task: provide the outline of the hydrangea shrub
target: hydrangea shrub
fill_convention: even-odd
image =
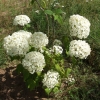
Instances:
[[[71,82],[75,82],[75,79],[70,74],[71,70],[71,68],[65,68],[64,65],[64,59],[66,48],[63,49],[63,42],[57,39],[55,39],[51,47],[49,44],[49,40],[48,33],[46,35],[45,33],[40,31],[38,32],[34,32],[32,33],[25,30],[20,30],[16,32],[15,32],[11,35],[8,36],[4,38],[3,46],[7,54],[14,59],[13,57],[18,56],[20,57],[20,64],[17,65],[17,70],[18,72],[23,74],[24,81],[25,81],[29,89],[34,89],[35,87],[42,86],[48,95],[49,95],[49,93],[53,91],[54,92],[59,91],[60,86],[63,79],[67,79],[66,82],[66,83]],[[78,37],[79,39],[83,39],[87,38],[90,32],[90,24],[89,20],[84,17],[77,14],[78,15],[74,15],[70,16],[69,21],[70,29],[69,27],[70,32],[70,36]],[[69,46],[69,54],[72,58],[73,56],[80,59],[85,59],[90,55],[91,51],[90,45],[84,40],[71,40],[71,41],[67,47]],[[26,15],[19,15],[17,16],[16,16],[13,22],[14,25],[22,26],[23,27],[31,22],[30,18]],[[51,11],[53,10],[47,10],[47,6],[45,11],[45,9],[43,10],[47,18],[48,17],[47,15],[53,16],[54,20],[61,24],[63,22],[62,19],[61,14],[63,13],[62,10],[58,9],[57,12],[58,13]],[[62,7],[62,8],[65,6],[62,6],[58,3],[55,1],[49,5],[53,5],[53,8],[57,8]],[[40,12],[41,11],[37,12],[35,12],[39,14]],[[68,77],[69,75],[71,76],[69,77]],[[48,28],[49,30],[49,25]]]

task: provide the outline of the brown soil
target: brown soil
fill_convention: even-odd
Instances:
[[[23,79],[22,75],[18,75],[16,71],[15,72],[16,67],[11,67],[4,69],[0,69],[0,100],[54,100],[47,97],[46,96],[42,88],[34,89],[36,90],[32,91],[28,90],[24,82],[23,83]]]

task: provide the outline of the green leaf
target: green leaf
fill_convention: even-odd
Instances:
[[[53,89],[46,88],[45,91],[48,96],[52,90]]]
[[[53,11],[56,15],[61,14],[64,12],[60,9],[56,9]]]
[[[74,56],[72,57],[71,58],[73,66],[77,65],[77,60]]]
[[[44,3],[42,5],[45,9],[46,7],[46,1],[44,0],[40,0]]]
[[[59,15],[57,20],[59,24],[62,24],[63,22],[62,16],[60,15]]]
[[[24,69],[23,72],[24,81],[26,81],[30,74],[28,71],[29,70]]]
[[[63,20],[61,16],[62,15],[59,15],[53,14],[54,18],[54,20],[55,20],[60,24],[64,23],[63,22]]]
[[[55,68],[60,74],[61,75],[63,76],[65,72],[64,73],[63,67],[62,69],[58,63],[57,65],[56,63]]]
[[[33,90],[36,86],[37,85],[35,81],[32,79],[28,79],[26,82],[27,85],[30,90]]]
[[[41,76],[41,72],[37,72],[38,77]]]
[[[53,15],[53,12],[50,10],[45,10],[44,12],[49,15]]]
[[[95,90],[93,89],[91,89],[86,93],[89,94]]]
[[[32,26],[30,24],[26,24],[26,27],[29,28]]]
[[[26,81],[26,85],[28,86],[29,89],[31,87],[32,79],[27,79]]]
[[[58,19],[58,15],[54,14],[53,13],[54,20],[57,20]]]
[[[24,71],[22,70],[24,69],[22,64],[18,64],[16,68],[16,70],[19,74]]]
[[[36,86],[37,85],[35,81],[35,79],[34,81],[31,77],[30,79],[27,79],[26,82],[27,85],[30,90],[33,90]]]
[[[30,84],[30,90],[33,90],[37,85],[38,84],[34,81],[33,80]]]
[[[68,57],[69,55],[69,51],[66,50],[66,53]]]
[[[54,93],[56,93],[60,90],[59,89],[58,87],[54,87],[53,90]]]
[[[56,63],[55,67],[58,72],[61,72],[61,68],[58,63],[57,65]]]
[[[70,73],[72,69],[68,68],[65,70],[65,71],[66,76],[67,78]]]
[[[68,52],[69,50],[69,45],[71,40],[70,39],[68,36],[63,36],[62,40],[64,47]]]

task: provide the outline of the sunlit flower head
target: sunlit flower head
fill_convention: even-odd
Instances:
[[[75,36],[79,38],[79,39],[86,38],[87,38],[90,32],[90,24],[89,20],[84,17],[77,14],[78,15],[74,15],[70,16],[69,22],[70,28],[70,34],[71,36]]]
[[[34,72],[41,72],[43,69],[45,65],[45,61],[44,56],[42,53],[34,51],[30,52],[26,54],[24,59],[22,60],[22,64],[24,68],[28,70],[31,74],[34,74]]]
[[[24,38],[28,40],[29,41],[32,35],[32,33],[27,31],[21,30],[18,31],[13,33],[12,36],[16,36],[15,37],[19,35],[19,36]]]
[[[74,40],[70,42],[69,51],[70,56],[74,56],[80,58],[81,59],[85,59],[90,55],[91,49],[88,43],[85,42],[87,41],[78,40]]]
[[[45,86],[50,89],[54,88],[59,82],[59,76],[60,76],[58,72],[50,70],[51,71],[46,72],[48,73],[44,75],[44,78],[42,82],[44,86]]]
[[[64,49],[60,46],[54,45],[52,49],[50,49],[50,52],[53,53],[58,54],[62,54],[63,50]]]
[[[12,36],[8,35],[10,36],[5,37],[4,39],[3,46],[5,50],[8,55],[13,57],[14,56],[22,56],[26,54],[29,50],[29,45],[27,40],[21,36],[20,35]]]
[[[49,41],[47,35],[41,32],[35,32],[32,36],[29,43],[31,43],[29,44],[35,48],[37,48],[41,49],[41,48],[46,46],[47,45]]]
[[[20,15],[16,16],[13,22],[13,25],[18,25],[23,26],[29,23],[30,23],[30,18],[26,15]]]

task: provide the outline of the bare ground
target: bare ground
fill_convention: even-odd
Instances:
[[[0,100],[54,100],[49,98],[45,95],[45,94],[42,88],[38,88],[32,91],[31,91],[28,89],[27,88],[24,82],[23,83],[23,78],[21,74],[19,76],[17,73],[15,69],[17,68],[15,67],[11,67],[4,69],[0,69]]]

